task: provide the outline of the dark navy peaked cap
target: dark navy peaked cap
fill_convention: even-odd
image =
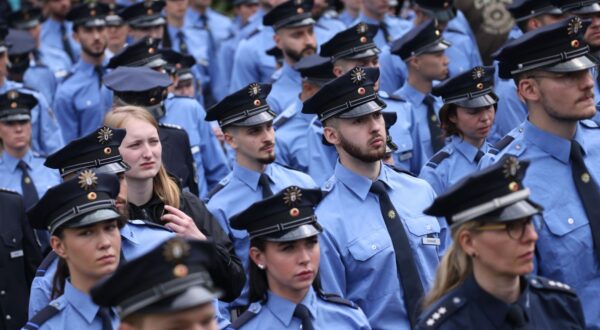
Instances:
[[[564,14],[558,7],[554,6],[550,0],[515,0],[506,8],[517,22],[524,21],[530,18],[545,14],[558,15]]]
[[[356,59],[374,56],[380,53],[379,49],[376,45],[373,40],[379,29],[377,25],[366,24],[361,22],[347,29],[336,34],[335,36],[325,43],[321,45],[320,51],[320,55],[324,57],[329,57],[333,61],[340,59]]]
[[[448,48],[451,44],[450,42],[443,39],[442,33],[436,26],[435,20],[429,19],[413,28],[403,36],[392,43],[391,48],[391,53],[400,56],[401,59],[405,61],[412,57],[427,53],[434,53],[442,51]]]
[[[498,99],[493,90],[494,86],[494,67],[476,67],[444,81],[439,84],[432,89],[432,94],[436,96],[440,96],[443,100],[445,104],[455,104],[462,107],[471,108],[477,108],[496,104]]]
[[[266,101],[267,96],[271,90],[271,84],[266,84],[252,83],[234,93],[229,95],[208,110],[205,120],[210,121],[217,120],[221,127],[234,126],[253,126],[265,123],[273,120],[276,115],[270,108]]]
[[[318,85],[322,85],[336,78],[333,72],[333,65],[329,59],[315,54],[313,54],[304,57],[297,63],[293,66],[300,74],[303,79],[310,82]]]
[[[91,2],[78,5],[72,8],[66,15],[66,19],[73,22],[77,26],[79,25],[88,27],[101,26],[106,26],[106,19],[105,19],[109,12],[109,8],[106,4],[94,2]]]
[[[167,63],[162,57],[162,54],[159,50],[160,40],[148,37],[144,37],[135,43],[125,48],[111,58],[108,63],[107,67],[113,69],[120,66],[129,66],[134,67],[145,66],[154,68],[155,67],[159,67]]]
[[[416,4],[431,17],[439,21],[444,22],[450,21],[452,19],[456,16],[457,11],[454,5],[454,0],[415,0]]]
[[[166,21],[161,12],[162,12],[165,2],[161,0],[145,0],[133,4],[123,9],[119,14],[128,25],[134,28],[143,28],[164,25]]]
[[[288,28],[297,27],[314,24],[316,22],[312,17],[311,11],[314,4],[314,0],[289,0],[278,5],[269,11],[263,18],[263,24],[266,26],[272,26],[275,31],[281,28]]]
[[[0,121],[3,122],[27,120],[31,120],[31,109],[39,103],[36,98],[30,94],[26,93],[20,93],[17,89],[12,89],[3,94],[0,94]]]

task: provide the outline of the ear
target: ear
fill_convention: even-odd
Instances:
[[[281,45],[281,37],[277,32],[273,35],[273,39],[276,45],[279,49],[283,49]]]
[[[457,121],[457,115],[458,109],[455,109],[457,110],[453,112],[448,116],[448,120],[454,124],[456,125]]]
[[[409,60],[407,64],[409,64],[406,66],[411,67],[415,69],[418,70],[420,69],[420,60],[419,56],[415,56],[410,59]]]
[[[336,128],[329,126],[325,126],[323,129],[323,136],[325,137],[326,141],[333,145],[338,145],[340,142],[340,136],[339,132]]]
[[[66,259],[67,259],[67,255],[65,246],[63,240],[61,240],[58,236],[52,235],[50,238],[50,244],[52,248],[61,258]]]
[[[223,132],[224,141],[233,149],[236,150],[238,146],[236,141],[235,137],[230,130],[228,130]]]
[[[475,241],[474,243],[473,235],[470,231],[466,230],[464,230],[459,233],[458,238],[458,243],[466,254],[470,256],[474,255],[476,252]]]
[[[77,30],[73,30],[72,35],[73,39],[77,42],[80,43],[80,39],[79,36],[75,31]]]
[[[249,251],[249,255],[251,259],[255,264],[260,265],[266,265],[266,260],[264,252],[259,249],[256,247],[251,247]]]
[[[541,21],[536,18],[530,18],[527,22],[527,27],[528,31],[531,31],[536,29],[542,26],[542,25]]]
[[[416,6],[413,6],[415,14],[414,25],[417,26],[419,25],[426,20],[427,17],[425,17],[423,12],[419,6],[418,5],[414,5]]]
[[[339,77],[344,74],[342,66],[336,65],[333,68],[333,74],[337,77]]]
[[[540,99],[540,93],[538,83],[535,79],[531,78],[524,78],[519,81],[517,88],[517,94],[527,103],[528,101],[533,102],[538,102]]]

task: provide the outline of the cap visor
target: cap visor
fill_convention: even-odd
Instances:
[[[121,162],[117,162],[108,164],[95,168],[94,171],[97,173],[106,173],[119,174],[127,171],[131,168],[124,162],[120,161]]]
[[[420,51],[419,52],[420,54],[431,53],[435,53],[439,52],[444,51],[450,47],[451,43],[445,40],[441,39],[437,42],[432,44],[425,47]]]
[[[498,210],[487,214],[480,217],[482,219],[493,222],[503,222],[512,221],[524,218],[540,213],[544,208],[527,199],[526,200],[522,200]]]
[[[468,108],[476,108],[485,107],[496,104],[498,99],[493,93],[489,93],[491,94],[486,94],[472,99],[468,99],[459,101],[453,103],[461,107]]]
[[[7,122],[18,121],[31,120],[31,116],[28,114],[14,114],[0,118],[0,122]]]
[[[278,29],[285,28],[292,28],[301,27],[303,26],[315,24],[315,20],[311,17],[309,17],[296,21],[291,22],[279,27]]]
[[[237,126],[242,126],[246,127],[259,125],[273,120],[275,117],[269,110],[265,110],[265,111],[259,113],[244,120],[238,122],[232,123],[232,125]]]
[[[165,17],[159,16],[158,17],[145,19],[137,20],[129,23],[130,26],[134,28],[142,28],[153,27],[163,25],[166,23]]]
[[[596,3],[589,5],[579,8],[568,12],[575,15],[587,14],[591,14],[600,12],[600,4]]]
[[[167,62],[161,58],[158,58],[145,64],[143,66],[151,68],[154,68],[163,66],[168,63]]]
[[[63,227],[68,228],[78,228],[94,224],[100,222],[116,219],[120,218],[121,216],[116,210],[108,208],[100,209],[87,214],[80,218],[76,220],[72,220],[67,222]]]
[[[338,59],[362,59],[370,57],[376,56],[381,53],[381,50],[375,46],[374,48],[368,49],[364,51],[350,55],[351,56],[345,56]]]
[[[350,110],[339,115],[337,117],[346,119],[355,118],[363,116],[379,111],[383,110],[386,106],[384,102],[377,99],[355,107]]]
[[[157,302],[148,306],[144,307],[137,311],[131,311],[130,314],[134,313],[145,314],[156,314],[177,312],[196,307],[207,303],[211,303],[220,296],[220,292],[211,290],[199,285],[195,285],[168,297],[163,298]]]
[[[447,9],[438,9],[434,10],[430,9],[425,9],[426,12],[431,16],[437,20],[442,22],[446,22],[451,20],[452,19],[456,16],[455,12],[453,8],[449,8]]]
[[[562,73],[563,72],[571,72],[584,70],[596,67],[598,63],[598,60],[590,54],[586,54],[586,55],[574,58],[569,60],[565,62],[562,62],[550,67],[546,67],[540,68],[545,71]]]
[[[276,235],[271,234],[267,236],[263,236],[265,240],[276,242],[284,242],[293,241],[309,237],[315,236],[322,232],[322,228],[316,226],[313,224],[305,224],[282,233],[280,232]]]

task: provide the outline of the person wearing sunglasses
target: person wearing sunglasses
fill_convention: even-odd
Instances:
[[[423,311],[416,329],[585,329],[585,323],[581,304],[575,292],[566,284],[530,274],[534,269],[535,245],[538,237],[533,220],[542,211],[542,207],[529,199],[530,190],[521,183],[529,164],[528,160],[519,162],[514,156],[507,156],[493,166],[469,176],[449,189],[447,193],[438,197],[424,213],[436,216],[444,216],[451,227],[453,242],[440,263],[432,289],[425,297],[423,303]]]

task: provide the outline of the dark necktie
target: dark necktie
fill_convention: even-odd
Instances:
[[[510,305],[506,318],[508,323],[512,326],[513,329],[518,330],[522,330],[529,329],[525,316],[525,314],[521,306],[515,303],[515,304]]]
[[[21,170],[22,174],[21,185],[23,195],[23,199],[24,203],[26,209],[28,209],[36,203],[39,199],[39,197],[36,188],[32,179],[28,172],[28,168],[26,163],[21,159],[16,166]]]
[[[261,186],[262,190],[262,195],[263,199],[269,197],[273,195],[273,193],[270,187],[269,179],[267,175],[263,173],[261,173],[259,179],[259,185]]]
[[[480,150],[478,150],[474,160],[476,161],[474,162],[478,164],[481,159],[484,155],[484,152]]]
[[[382,21],[381,23],[380,21],[380,28],[384,36],[384,37],[386,44],[392,41],[389,32],[388,28],[386,23]]]
[[[181,30],[177,32],[176,36],[178,40],[180,53],[185,54],[185,55],[189,54],[188,47],[185,41],[185,37],[183,32]]]
[[[75,62],[75,55],[71,46],[67,33],[66,28],[64,23],[61,23],[60,28],[61,38],[63,46],[64,51],[65,51],[73,63]]]
[[[110,309],[107,307],[100,307],[98,313],[101,319],[102,325],[102,330],[113,330],[112,325],[110,314]]]
[[[581,200],[591,228],[594,248],[597,258],[600,259],[600,210],[597,205],[600,204],[600,193],[596,182],[591,176],[584,162],[582,154],[581,147],[574,139],[571,143],[571,150],[570,155],[572,170],[572,176],[579,196]]]
[[[426,95],[422,102],[427,106],[427,121],[430,133],[431,141],[433,149],[433,153],[435,153],[441,149],[444,145],[442,134],[438,119],[434,109],[434,105],[435,99],[430,95]]]
[[[94,68],[94,70],[98,77],[99,89],[101,88],[103,84],[102,79],[103,81],[104,67],[103,69],[102,65],[96,65]]]
[[[404,301],[411,326],[414,326],[417,315],[419,311],[418,304],[424,293],[423,288],[412,252],[408,237],[400,218],[389,197],[385,189],[385,184],[381,181],[375,181],[371,186],[370,191],[379,197],[380,210],[392,242],[396,258],[396,264],[398,272],[400,276],[400,283],[404,292]]]
[[[298,318],[301,320],[302,326],[301,330],[314,330],[314,329],[308,308],[304,305],[302,304],[298,304],[295,309],[294,312],[293,316]]]

